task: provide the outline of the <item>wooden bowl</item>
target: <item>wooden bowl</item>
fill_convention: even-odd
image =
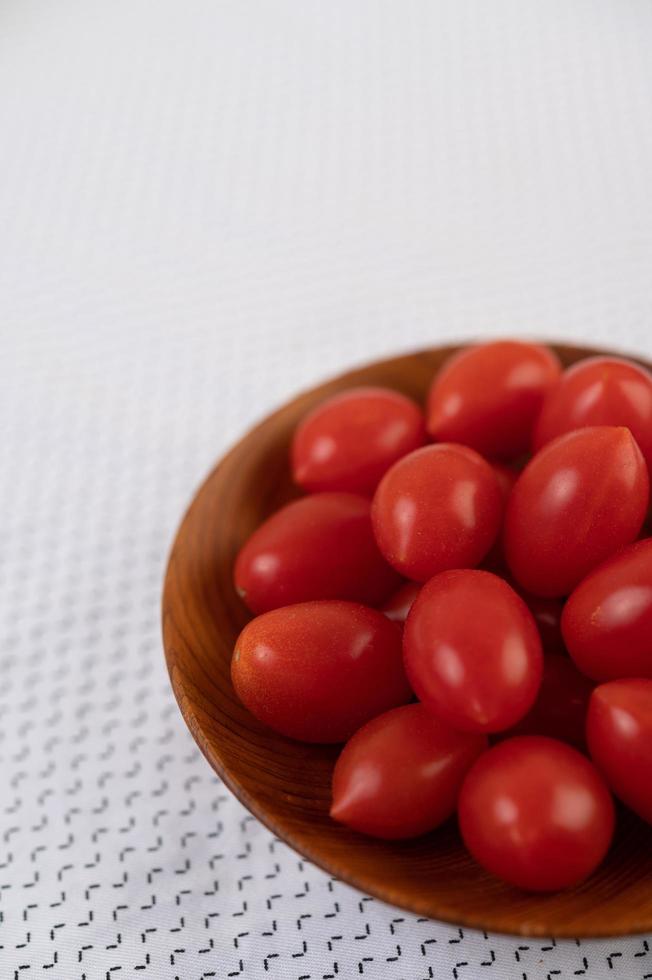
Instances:
[[[281,839],[334,876],[384,901],[419,914],[451,923],[513,934],[576,937],[617,935],[652,930],[652,831],[630,814],[621,813],[616,841],[605,863],[589,880],[574,889],[550,895],[532,895],[509,886],[483,872],[462,847],[454,819],[432,834],[407,842],[384,842],[359,835],[329,819],[330,779],[338,748],[306,745],[279,736],[256,721],[238,701],[230,680],[230,661],[235,639],[250,616],[233,588],[232,569],[236,553],[249,534],[274,510],[297,494],[290,481],[288,450],[293,429],[306,412],[331,394],[354,385],[387,385],[422,401],[432,377],[455,348],[446,347],[387,360],[356,369],[299,396],[259,424],[224,457],[199,490],[181,524],[169,560],[163,595],[163,640],[172,685],[186,723],[210,764],[245,806]],[[598,351],[556,345],[555,349],[565,366]]]

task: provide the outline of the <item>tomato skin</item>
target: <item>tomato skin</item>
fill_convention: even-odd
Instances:
[[[232,664],[232,679],[237,696],[256,718],[283,735],[307,742],[327,743],[344,741],[370,718],[410,700],[412,694],[402,666],[400,630],[381,613],[356,603],[333,600],[300,603],[273,610],[254,619],[245,626],[236,643]]]
[[[587,723],[587,735],[590,752],[595,763],[616,795],[643,819],[652,824],[652,679],[617,679],[596,687],[590,700]]]
[[[649,493],[648,473],[643,457],[628,428],[606,427],[583,428],[562,436],[547,445],[531,460],[517,480],[508,502],[504,527],[505,555],[513,576],[521,587],[534,594],[551,597],[567,595],[599,563],[636,538],[646,513]]]
[[[498,341],[467,348],[451,358],[433,380],[428,399],[427,429],[435,441],[457,442],[469,446],[491,459],[509,461],[529,451],[533,427],[546,394],[556,382],[561,372],[559,361],[548,348],[536,344],[514,341]]]
[[[372,522],[379,547],[388,562],[405,577],[422,581],[447,568],[476,566],[484,558],[497,536],[503,513],[502,494],[489,464],[476,453],[464,446],[442,444],[422,448],[402,458],[386,473],[378,487],[372,503]]]
[[[406,671],[417,697],[431,710],[457,730],[473,732],[497,732],[511,727],[524,716],[534,703],[541,682],[543,663],[541,644],[534,621],[525,603],[505,581],[489,572],[478,570],[453,570],[438,574],[424,585],[407,618],[403,646]]]
[[[652,463],[652,377],[647,370],[629,361],[619,358],[598,356],[585,359],[571,366],[547,395],[534,430],[533,446],[536,451],[556,437],[572,430],[588,426],[611,425],[629,427],[650,467]]]
[[[601,862],[611,843],[615,822],[613,800],[601,776],[589,760],[576,750],[554,739],[534,736],[522,736],[501,742],[482,755],[468,773],[460,794],[458,810],[461,833],[467,848],[485,869],[515,886],[538,892],[552,891],[572,886],[587,877]]]
[[[488,745],[485,736],[457,732],[429,712],[419,703],[396,708],[367,722],[345,745],[334,769],[332,817],[360,832],[386,839],[397,839],[414,837],[435,829],[454,813],[461,784],[470,766]]]
[[[497,479],[500,488],[503,493],[505,504],[518,477],[518,471],[506,465],[498,463],[493,463],[492,469]]]
[[[235,564],[234,577],[236,588],[252,612],[261,613],[285,605],[319,599],[343,599],[375,605],[385,600],[400,584],[401,579],[383,559],[374,539],[370,516],[370,502],[361,496],[343,493],[322,493],[291,502],[267,519],[251,536],[240,551]]]
[[[509,571],[504,554],[502,533],[499,532],[491,548],[481,564],[482,568],[504,577],[508,577]],[[505,508],[511,491],[519,472],[503,464],[492,464],[492,468],[503,496],[503,503]]]
[[[562,630],[569,653],[581,671],[595,680],[603,681],[625,677],[652,677],[652,538],[633,543],[600,565],[579,584],[567,601],[562,617]]]
[[[535,702],[530,711],[505,735],[545,735],[568,743],[580,749],[584,749],[586,744],[585,725],[589,701],[594,685],[587,677],[580,673],[568,657],[555,654],[549,654],[544,657],[542,682]]]
[[[388,618],[402,627],[413,604],[419,592],[421,587],[420,583],[414,582],[407,582],[396,591],[382,607],[381,610]]]
[[[307,491],[344,491],[371,495],[387,469],[401,457],[423,445],[426,440],[424,417],[417,404],[409,398],[391,389],[375,387],[362,387],[343,391],[320,404],[304,418],[295,431],[291,451],[293,476],[296,483]]]

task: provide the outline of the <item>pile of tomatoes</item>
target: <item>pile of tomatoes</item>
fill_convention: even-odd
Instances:
[[[619,358],[583,359],[564,372],[553,351],[531,343],[501,341],[465,349],[450,358],[432,381],[425,414],[413,400],[393,390],[373,387],[345,390],[319,405],[297,426],[290,451],[294,481],[308,494],[286,505],[256,530],[236,557],[235,586],[254,616],[242,632],[233,653],[232,679],[239,698],[258,719],[289,738],[320,743],[345,743],[334,769],[331,817],[360,832],[395,840],[431,832],[457,811],[461,836],[479,864],[517,887],[545,891],[571,886],[591,874],[609,850],[616,822],[612,793],[647,822],[652,822],[652,538],[645,538],[652,456],[652,377],[643,368]]]

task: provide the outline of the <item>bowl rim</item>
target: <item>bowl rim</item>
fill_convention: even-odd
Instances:
[[[400,908],[417,915],[425,915],[433,921],[514,937],[548,937],[552,934],[534,922],[522,921],[516,931],[507,930],[479,915],[438,912],[436,916],[424,912],[422,908],[405,901],[395,904],[389,894],[383,894],[376,886],[362,883],[359,875],[348,871],[346,866],[328,858],[319,849],[294,833],[292,828],[275,819],[223,761],[213,742],[207,737],[183,682],[182,672],[176,669],[173,636],[174,630],[169,612],[172,593],[176,593],[175,570],[178,546],[199,499],[205,494],[221,470],[226,468],[245,443],[271,425],[291,407],[298,407],[302,401],[312,400],[317,392],[336,382],[346,386],[366,386],[365,382],[347,381],[351,376],[371,367],[381,369],[403,359],[416,358],[436,352],[450,356],[464,348],[503,339],[512,339],[539,344],[551,348],[556,353],[564,351],[574,354],[577,360],[595,357],[615,357],[628,360],[651,371],[652,365],[638,355],[615,349],[592,348],[555,340],[525,337],[511,338],[498,336],[490,338],[478,338],[413,350],[403,350],[391,355],[353,365],[291,395],[289,399],[250,426],[229,446],[196,487],[177,526],[166,559],[161,602],[161,624],[164,653],[170,682],[181,714],[198,747],[220,779],[250,813],[279,839],[323,871],[358,891],[394,908]],[[555,937],[561,939],[597,939],[649,933],[651,926],[649,921],[632,921],[627,929],[620,928],[615,932],[607,927],[584,930],[556,928]]]

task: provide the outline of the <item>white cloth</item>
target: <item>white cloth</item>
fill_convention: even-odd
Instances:
[[[548,977],[635,980],[652,976],[652,956],[644,936],[582,943],[522,940],[441,926],[367,899],[304,862],[246,814],[198,755],[170,694],[159,636],[159,597],[165,558],[176,525],[197,483],[225,448],[255,420],[305,386],[367,358],[451,339],[509,333],[583,340],[652,355],[652,58],[652,6],[645,0],[448,0],[444,2],[151,0],[5,0],[0,11],[0,632],[0,978],[198,980],[203,977],[285,980],[359,977],[405,980],[544,980]]]

